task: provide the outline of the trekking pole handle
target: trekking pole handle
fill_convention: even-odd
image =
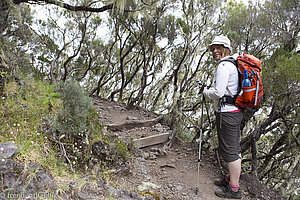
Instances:
[[[207,85],[200,82],[201,81],[196,81],[199,85],[200,86],[201,86],[199,91],[198,94],[202,94],[202,93],[204,89]]]

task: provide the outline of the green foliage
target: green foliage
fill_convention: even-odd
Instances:
[[[117,150],[118,154],[123,160],[125,162],[127,162],[129,158],[129,151],[125,142],[122,142],[117,139],[115,139],[113,143],[114,148]]]
[[[183,19],[179,18],[177,19],[178,27],[180,27],[184,34],[188,34],[189,32],[189,26],[188,25]]]
[[[99,138],[101,138],[103,134],[103,126],[100,120],[101,120],[99,115],[95,109],[91,107],[86,117],[87,117],[87,122],[88,130],[91,134],[93,137],[89,138],[92,140],[90,142],[88,137],[85,138],[85,141],[87,145],[91,144],[99,140]]]
[[[263,71],[265,97],[266,102],[267,101],[281,100],[289,97],[296,100],[298,95],[291,95],[294,91],[298,89],[300,80],[300,76],[299,67],[300,60],[299,56],[295,53],[291,53],[287,52],[282,49],[278,49],[273,55],[270,60],[267,61],[264,65],[265,67]],[[293,103],[292,101],[289,103]]]
[[[300,59],[299,55],[291,53],[286,52],[277,57],[275,61],[275,65],[276,67],[275,72],[276,76],[273,78],[283,83],[284,84],[284,88],[281,88],[283,92],[285,88],[290,88],[294,88],[299,86],[300,78],[300,74],[299,67]]]
[[[251,5],[247,5],[240,2],[238,3],[230,1],[223,9],[223,16],[221,20],[224,25],[222,29],[231,40],[234,51],[241,52],[245,52],[250,53],[255,55],[260,53],[261,44],[262,46],[261,41],[264,41],[267,34],[266,32],[270,25],[270,20],[263,15],[259,11],[259,7]]]
[[[62,101],[63,106],[62,109],[54,118],[50,128],[53,132],[57,132],[61,135],[62,134],[66,134],[75,135],[87,129],[87,116],[92,105],[91,99],[87,96],[82,88],[77,81],[73,80],[68,80],[67,82],[61,83],[59,87],[59,91]]]
[[[0,77],[4,77],[6,72],[0,72]]]
[[[57,161],[55,157],[55,153],[49,146],[47,138],[43,133],[43,120],[48,114],[48,108],[39,97],[47,95],[47,92],[51,86],[45,82],[37,81],[30,79],[22,80],[22,85],[9,80],[5,86],[4,93],[5,98],[1,99],[0,110],[0,141],[5,142],[7,141],[23,147],[19,155],[18,153],[17,159],[34,162],[40,164],[46,169],[51,171],[59,168],[56,166]],[[54,105],[53,109],[58,109]]]
[[[41,55],[36,58],[44,63],[48,63],[49,64],[52,62],[48,59],[50,58],[45,57],[45,55]]]
[[[278,151],[277,156],[270,156],[269,158],[258,161],[260,167],[258,177],[268,185],[276,189],[280,189],[282,193],[287,196],[294,196],[297,186],[293,184],[295,179],[291,175],[291,174],[295,168],[294,163],[297,163],[299,147],[298,143],[299,137],[299,126],[297,125],[300,119],[299,114],[299,107],[300,103],[299,90],[300,75],[299,68],[300,59],[297,53],[285,51],[283,48],[278,48],[270,58],[263,63],[263,80],[264,90],[263,103],[265,111],[262,112],[259,117],[261,117],[272,109],[272,113],[277,113],[279,118],[268,127],[269,131],[259,138],[261,139],[257,141],[257,149],[261,149],[258,153],[258,157],[267,155]],[[285,181],[289,179],[289,183]]]
[[[54,115],[62,110],[61,99],[54,90],[54,86],[42,81],[38,81],[33,79],[22,79],[19,83],[9,80],[6,85],[4,91],[4,98],[0,98],[0,142],[7,142],[7,141],[22,147],[22,150],[13,158],[23,163],[27,163],[32,162],[41,167],[58,180],[77,181],[83,177],[77,178],[75,173],[70,173],[70,165],[66,164],[65,157],[61,157],[60,147],[50,133],[45,125],[45,119],[49,119],[48,105],[46,100],[53,98],[53,105],[51,115]],[[61,143],[69,143],[65,147],[66,152],[69,157],[71,162],[75,169],[82,170],[86,169],[84,164],[89,163],[91,158],[91,153],[90,144],[102,137],[102,126],[97,112],[93,109],[89,109],[87,116],[87,129],[84,134],[80,133],[80,135],[70,137],[66,136],[60,138]],[[62,192],[68,189],[62,182],[57,191]],[[121,151],[126,150],[121,143],[117,148]]]
[[[181,98],[188,96],[193,89],[190,84],[199,77],[210,83],[213,69],[209,58],[203,53],[209,40],[219,33],[227,34],[232,41],[234,51],[247,52],[259,56],[263,61],[264,100],[258,121],[252,122],[248,132],[252,133],[255,127],[268,116],[272,105],[277,105],[281,118],[271,122],[272,126],[279,123],[278,128],[266,127],[267,133],[258,142],[259,149],[266,155],[284,131],[296,130],[287,136],[288,140],[284,145],[295,144],[293,137],[298,137],[296,133],[299,120],[299,95],[293,92],[299,88],[299,55],[276,50],[281,46],[290,52],[296,51],[299,40],[299,1],[291,0],[267,0],[262,4],[243,4],[236,1],[154,1],[112,1],[105,1],[106,5],[113,3],[113,10],[108,16],[97,13],[71,12],[65,9],[52,9],[54,5],[49,5],[48,19],[33,21],[32,5],[25,3],[10,10],[5,26],[7,27],[0,40],[0,51],[5,53],[5,62],[8,66],[7,77],[18,77],[33,72],[53,81],[61,79],[64,74],[81,79],[89,91],[94,90],[104,98],[115,92],[115,99],[125,100],[140,99],[139,104],[165,114],[170,126],[178,131],[180,138],[186,141],[190,139],[190,127],[197,126],[197,118],[200,110],[197,106],[197,94],[192,98],[181,102]],[[58,133],[61,141],[75,144],[65,149],[67,153],[76,152],[72,155],[81,159],[90,160],[89,145],[101,138],[102,126],[95,110],[89,108],[88,100],[84,98],[83,92],[78,85],[66,91],[67,83],[60,88],[60,94],[51,86],[44,88],[31,83],[29,88],[22,80],[17,83],[9,83],[6,98],[1,108],[1,130],[0,139],[14,141],[18,144],[25,140],[23,156],[25,160],[36,149],[30,146],[34,132],[41,133],[35,128],[31,130],[27,127],[29,123],[39,127],[43,118],[48,116],[51,109],[52,119],[49,124],[53,133]],[[54,153],[60,154],[58,145],[54,143],[51,147],[57,152],[50,151],[51,156],[43,157],[43,153],[38,153],[44,160],[45,166],[54,168],[61,162]],[[287,176],[280,177],[280,171],[270,169],[268,181],[278,183]],[[76,5],[97,7],[101,2],[89,1],[76,1]],[[125,145],[111,142],[112,146],[124,155],[126,151]],[[107,35],[103,38],[99,32],[104,27],[108,27]],[[279,162],[274,164],[274,168],[280,166]],[[77,151],[80,146],[84,146],[83,150]],[[122,12],[126,9],[134,12]],[[58,169],[56,173],[64,173]],[[42,6],[37,4],[38,10]],[[221,4],[223,9],[218,9]],[[281,170],[288,173],[287,169]]]
[[[8,67],[7,74],[7,78],[11,75],[18,75],[19,70],[24,70],[25,72],[30,62],[30,58],[26,51],[30,48],[26,45],[30,42],[32,38],[32,34],[30,30],[30,26],[32,23],[32,17],[30,14],[30,9],[27,5],[16,7],[11,0],[5,2],[9,3],[8,15],[6,21],[7,26],[4,33],[1,32],[0,42],[0,46],[1,56],[5,57],[5,62]]]
[[[45,89],[45,90],[47,93],[39,97],[42,99],[42,103],[45,105],[48,105],[48,109],[50,113],[51,112],[54,105],[55,106],[58,102],[59,104],[60,96],[57,92],[54,91],[54,87],[55,86],[51,85],[46,88]]]

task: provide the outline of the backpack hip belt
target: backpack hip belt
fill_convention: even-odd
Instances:
[[[233,97],[228,95],[224,95],[223,97],[219,99],[219,107],[222,107],[226,105],[227,104],[235,105],[235,101],[236,97]]]

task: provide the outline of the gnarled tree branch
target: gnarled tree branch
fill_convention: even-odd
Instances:
[[[103,12],[109,10],[110,10],[113,8],[113,4],[106,5],[102,7],[98,8],[91,7],[87,6],[75,6],[62,2],[61,2],[57,0],[13,0],[13,3],[17,4],[26,3],[39,3],[52,4],[66,9],[72,11],[80,11],[97,12]]]

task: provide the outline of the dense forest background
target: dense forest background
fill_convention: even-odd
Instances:
[[[263,72],[264,96],[259,108],[246,111],[247,115],[244,120],[241,144],[243,156],[243,168],[263,182],[292,199],[299,195],[300,181],[299,177],[300,153],[299,111],[300,49],[299,43],[300,31],[300,2],[296,0],[271,0],[243,3],[238,1],[192,0],[109,0],[105,1],[83,0],[66,1],[52,0],[1,0],[0,5],[0,94],[4,92],[4,85],[14,81],[20,84],[26,79],[32,78],[51,85],[72,80],[77,80],[88,94],[97,96],[125,103],[129,106],[139,106],[159,114],[163,114],[169,126],[176,130],[180,139],[186,141],[192,141],[199,131],[200,127],[201,98],[199,97],[196,83],[197,79],[210,85],[212,74],[215,64],[207,50],[207,46],[215,35],[225,34],[232,40],[234,53],[247,52],[260,58],[263,63]],[[205,120],[204,128],[204,140],[210,144],[212,137],[209,125],[209,120]],[[51,110],[53,96],[50,91],[47,99]],[[213,116],[213,109],[209,103],[210,116]]]

